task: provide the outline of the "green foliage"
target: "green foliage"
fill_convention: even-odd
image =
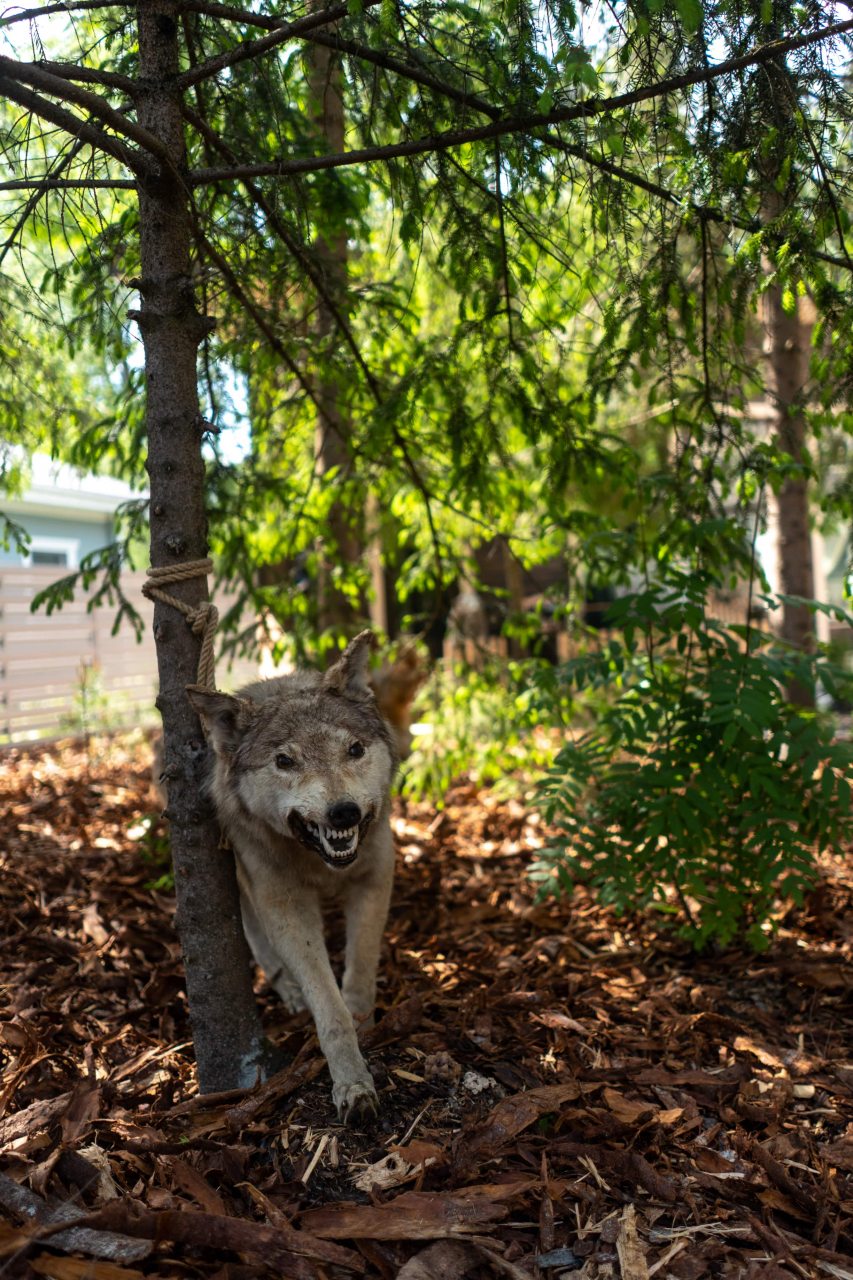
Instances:
[[[141,614],[122,588],[121,572],[128,560],[128,549],[138,532],[139,522],[145,518],[147,503],[124,503],[123,513],[126,517],[130,511],[129,528],[121,539],[82,556],[78,569],[53,582],[33,596],[30,607],[32,613],[43,607],[49,615],[74,598],[75,590],[80,587],[87,591],[99,578],[98,586],[87,601],[87,611],[106,605],[116,608],[112,629],[114,636],[125,619],[131,625],[138,641],[142,637],[144,626]],[[122,511],[117,514],[117,523],[122,520]]]
[[[778,897],[800,901],[815,875],[815,851],[840,848],[853,835],[849,775],[853,747],[834,739],[832,718],[790,703],[784,691],[794,682],[840,696],[844,674],[820,652],[806,654],[783,648],[753,623],[723,624],[706,613],[706,592],[714,585],[707,575],[670,572],[663,581],[622,598],[611,614],[621,632],[600,649],[567,664],[561,673],[566,689],[579,702],[591,692],[607,696],[595,724],[563,747],[539,788],[539,803],[560,834],[531,870],[542,894],[569,892],[576,877],[589,882],[619,911],[651,907],[672,918],[679,933],[699,949],[711,942],[726,944],[742,934],[756,949],[766,945]],[[762,596],[762,604],[773,610],[780,601]]]
[[[88,757],[91,765],[93,748],[92,739],[94,735],[109,734],[133,721],[133,705],[128,696],[120,691],[106,691],[100,666],[97,661],[84,661],[79,664],[72,703],[67,713],[59,721],[59,731],[86,739]]]
[[[141,859],[155,874],[145,885],[146,889],[167,893],[174,893],[174,872],[172,866],[170,843],[167,832],[161,819],[156,814],[142,814],[131,826],[127,832],[129,839],[137,842]]]
[[[553,731],[542,728],[537,707],[537,691],[549,678],[548,664],[527,660],[504,663],[490,662],[480,672],[457,667],[454,671],[436,670],[418,698],[416,709],[417,728],[413,753],[403,765],[400,787],[403,796],[428,800],[441,809],[452,784],[467,775],[476,785],[493,786],[504,794],[519,789],[552,760],[558,741]],[[552,689],[551,711],[558,715],[560,707],[559,691]]]

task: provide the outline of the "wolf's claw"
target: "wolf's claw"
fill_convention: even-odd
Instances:
[[[346,1084],[335,1085],[333,1089],[333,1101],[342,1122],[349,1125],[360,1119],[375,1117],[378,1113],[378,1097],[372,1081],[359,1081]]]

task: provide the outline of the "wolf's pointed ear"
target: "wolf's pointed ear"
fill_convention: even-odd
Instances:
[[[201,719],[205,733],[210,739],[217,754],[232,754],[252,718],[253,704],[237,697],[190,684],[186,691],[191,704]]]
[[[342,695],[347,694],[364,697],[372,694],[369,682],[369,659],[370,651],[376,644],[376,637],[372,631],[364,630],[351,641],[340,658],[326,673],[324,679],[324,686],[331,692]]]

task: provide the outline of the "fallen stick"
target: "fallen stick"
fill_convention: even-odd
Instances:
[[[153,1245],[149,1240],[131,1239],[125,1234],[107,1230],[97,1230],[83,1225],[67,1226],[90,1218],[85,1211],[67,1202],[50,1208],[41,1197],[0,1173],[0,1206],[29,1226],[23,1232],[15,1233],[14,1252],[26,1248],[29,1243],[49,1242],[49,1247],[66,1253],[81,1252],[90,1257],[121,1263],[141,1261],[152,1253]]]

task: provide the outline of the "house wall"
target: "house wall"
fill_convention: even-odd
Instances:
[[[70,539],[79,542],[79,558],[114,541],[112,517],[83,521],[75,518],[32,514],[14,513],[9,517],[25,529],[30,536],[65,540]],[[0,565],[20,565],[24,563],[22,556],[13,547],[6,549],[0,548]]]

